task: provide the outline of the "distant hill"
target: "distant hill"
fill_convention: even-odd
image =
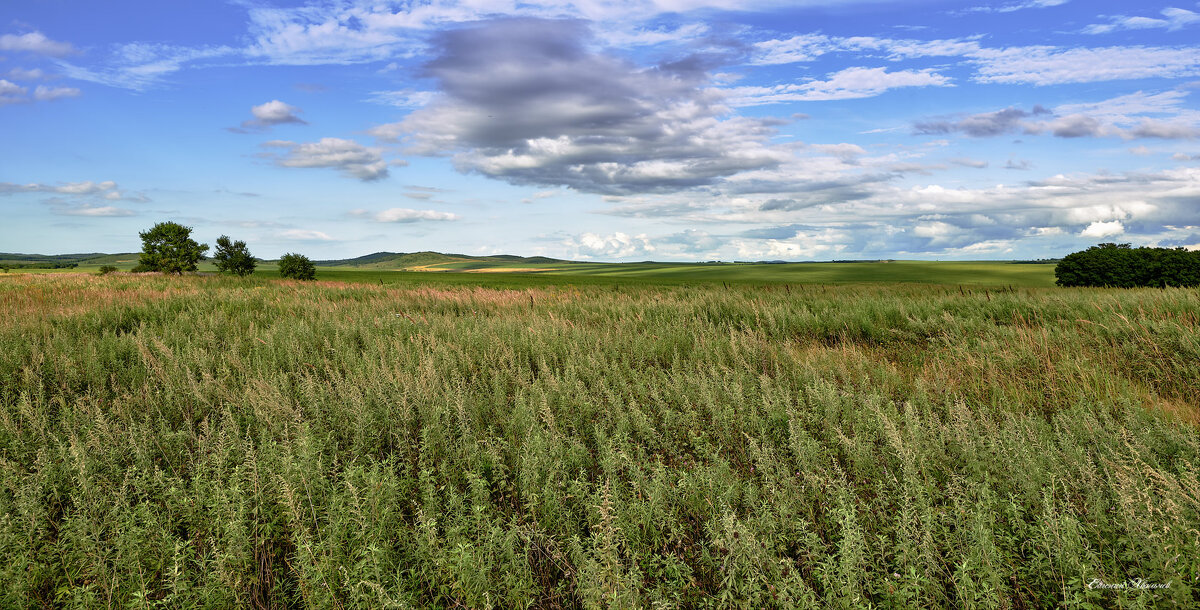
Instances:
[[[93,253],[85,253],[50,255],[11,253],[0,253],[0,264],[11,263],[19,264],[28,263],[47,263],[68,264],[73,263],[83,266],[89,266],[111,264],[130,260],[136,263],[139,253],[121,253],[115,254]]]
[[[511,255],[478,256],[451,253],[447,254],[429,251],[409,253],[379,252],[354,258],[314,261],[315,266],[331,266],[385,269],[398,269],[458,263],[554,264],[567,263],[571,261],[538,256],[526,257]]]
[[[509,265],[563,264],[573,262],[540,256],[526,257],[511,255],[477,256],[450,253],[446,254],[428,251],[409,253],[379,252],[349,259],[324,260],[314,261],[314,265],[326,267],[350,267],[368,269],[407,269],[451,264],[457,269]],[[124,268],[138,263],[139,253],[120,253],[114,254],[96,253],[50,254],[0,253],[0,265],[7,265],[17,268],[36,264],[40,265],[93,267],[104,265],[117,265]],[[256,259],[260,262],[275,262],[262,259]]]

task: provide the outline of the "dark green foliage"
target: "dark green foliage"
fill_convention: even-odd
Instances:
[[[117,267],[110,265],[104,265],[99,268],[98,273],[100,275],[106,275],[118,271]]]
[[[291,253],[287,253],[280,258],[278,262],[278,268],[281,276],[285,278],[301,280],[315,280],[315,266],[307,257],[299,254]]]
[[[64,262],[40,261],[39,262],[17,263],[6,263],[2,266],[6,269],[68,269],[78,267],[78,263],[72,262]]]
[[[155,225],[149,230],[139,233],[143,243],[143,249],[140,255],[139,264],[133,271],[153,271],[178,274],[187,271],[196,271],[197,263],[205,258],[204,252],[208,250],[208,244],[199,244],[190,238],[191,228],[172,222],[162,222]]]
[[[216,249],[212,258],[219,272],[229,272],[239,276],[245,276],[253,273],[256,266],[256,261],[249,251],[244,241],[231,242],[229,236],[223,235],[216,240]]]
[[[1190,287],[1200,285],[1200,252],[1194,252],[1179,248],[1174,249],[1141,247],[1136,249],[1127,244],[1104,243],[1066,256],[1055,268],[1056,284],[1067,287],[1090,286],[1131,288],[1136,287]]]

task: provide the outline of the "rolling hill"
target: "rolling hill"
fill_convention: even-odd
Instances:
[[[350,267],[372,269],[417,270],[439,271],[462,270],[473,266],[488,267],[499,265],[514,265],[568,264],[573,262],[564,260],[538,256],[534,257],[524,257],[512,255],[477,256],[450,253],[446,254],[429,251],[410,253],[378,252],[354,258],[344,259],[314,261],[315,266],[332,267]]]
[[[538,256],[528,257],[509,255],[478,256],[421,251],[412,253],[378,252],[354,258],[314,261],[320,278],[354,282],[400,281],[481,282],[489,284],[540,283],[556,281],[682,283],[706,282],[828,284],[865,283],[920,283],[977,286],[1054,286],[1053,264],[1017,264],[1031,261],[859,261],[803,262],[766,261],[750,262],[646,262],[621,263],[572,261]],[[31,272],[76,271],[91,272],[103,265],[113,265],[123,272],[132,269],[138,262],[138,253],[105,254],[97,253],[49,255],[0,253],[0,265]],[[277,275],[276,260],[259,260],[258,274]],[[210,259],[199,263],[200,272],[215,272],[216,268]],[[31,269],[31,265],[51,264],[69,269]]]

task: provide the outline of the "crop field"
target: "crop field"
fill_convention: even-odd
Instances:
[[[819,265],[767,265],[745,277],[732,265],[698,266],[712,275],[644,266],[643,278],[543,273],[431,273],[319,268],[317,283],[273,280],[267,268],[248,278],[47,272],[0,274],[0,607],[505,608],[895,608],[1196,607],[1200,600],[1200,292],[1194,289],[1057,289],[1049,265],[1006,265],[993,276],[974,263],[952,263],[940,283],[931,263],[843,263]]]

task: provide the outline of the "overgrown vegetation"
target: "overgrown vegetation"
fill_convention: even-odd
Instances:
[[[1126,287],[1189,287],[1200,286],[1200,251],[1189,251],[1183,248],[1156,248],[1146,247],[1132,248],[1130,244],[1105,243],[1065,256],[1055,269],[1056,283],[1061,286]]]
[[[1195,607],[1200,574],[1200,295],[1194,290],[965,289],[934,286],[592,286],[486,287],[270,282],[258,278],[10,275],[0,280],[0,397],[0,606],[7,607],[730,607]],[[1166,588],[1109,590],[1086,586],[1134,579]]]

